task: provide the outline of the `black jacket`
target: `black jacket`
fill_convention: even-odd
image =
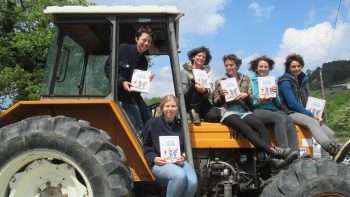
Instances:
[[[159,116],[148,121],[144,128],[142,133],[143,141],[143,149],[144,155],[149,166],[151,167],[154,165],[154,161],[155,157],[159,157],[160,155],[160,149],[159,136],[179,136],[180,145],[181,153],[184,151],[183,132],[181,130],[181,124],[180,120],[176,119],[171,124],[167,124],[163,117],[164,116]]]
[[[119,45],[119,64],[118,71],[119,75],[118,82],[118,100],[123,102],[128,103],[132,102],[132,99],[129,98],[133,96],[134,95],[140,95],[140,93],[138,92],[129,92],[125,91],[122,85],[122,82],[126,81],[131,82],[132,75],[134,69],[147,70],[148,68],[148,62],[145,55],[149,55],[148,51],[147,51],[140,55],[138,52],[136,45],[132,45],[124,43]]]

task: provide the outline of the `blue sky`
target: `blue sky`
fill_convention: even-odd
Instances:
[[[214,79],[224,75],[224,68],[221,60],[223,55],[230,53],[234,53],[244,60],[239,71],[251,77],[252,73],[248,71],[248,63],[255,57],[262,54],[267,55],[276,60],[275,68],[271,74],[278,76],[283,73],[283,61],[288,53],[298,53],[303,55],[306,64],[304,70],[309,69],[313,70],[325,62],[342,59],[350,60],[350,0],[342,0],[336,27],[335,22],[340,0],[266,0],[262,1],[234,0],[212,0],[208,1],[196,0],[90,0],[100,5],[175,5],[184,15],[180,20],[180,60],[181,64],[188,61],[186,52],[196,47],[204,45],[210,49],[213,58],[210,64],[214,72]],[[161,96],[167,93],[173,93],[170,86],[171,80],[164,74],[170,72],[169,62],[162,60],[156,60],[151,70],[156,76],[151,87],[151,92],[145,97]]]

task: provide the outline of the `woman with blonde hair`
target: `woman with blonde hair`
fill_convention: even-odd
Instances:
[[[195,172],[186,160],[186,156],[184,152],[184,144],[183,133],[181,129],[181,122],[176,117],[178,110],[178,99],[173,95],[168,95],[163,97],[160,103],[160,107],[162,115],[149,120],[143,130],[143,145],[144,155],[148,164],[151,168],[158,181],[163,184],[167,184],[166,196],[174,196],[193,197],[197,189],[197,177]],[[167,161],[161,154],[160,136],[178,136],[180,147],[180,154],[174,159],[175,161],[171,162]]]

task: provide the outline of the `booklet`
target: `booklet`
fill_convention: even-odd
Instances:
[[[267,76],[265,77],[258,77],[258,85],[259,95],[260,97],[264,97],[265,99],[274,98],[276,97],[276,92],[273,92],[272,90],[274,85],[276,88],[276,81],[274,76]]]
[[[226,103],[227,102],[234,100],[240,93],[240,91],[236,80],[233,76],[232,78],[225,79],[220,81],[221,87],[223,89],[227,90],[227,94],[225,96]]]
[[[140,70],[138,69],[134,69],[131,82],[131,86],[130,89],[134,91],[146,93],[150,92],[149,91],[149,90],[151,82],[149,76],[150,78],[150,72],[148,71]]]
[[[181,153],[179,140],[179,136],[159,136],[160,148],[161,153],[161,157],[165,158],[166,159],[168,163],[174,163],[176,160],[176,158],[181,156]]]
[[[317,117],[321,118],[322,116],[326,101],[323,99],[321,99],[309,96],[307,101],[306,108],[307,109],[313,113],[315,117]]]
[[[205,88],[211,88],[210,83],[210,81],[208,75],[206,71],[201,69],[192,69],[195,82],[201,84],[203,84]]]

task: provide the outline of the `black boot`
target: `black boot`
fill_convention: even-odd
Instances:
[[[349,152],[350,150],[350,140],[348,140],[345,144],[341,145],[334,142],[329,143],[329,144],[324,146],[323,148],[330,154],[337,163],[339,163],[343,161]]]
[[[299,157],[299,155],[298,151],[294,151],[290,148],[282,148],[274,146],[270,149],[272,149],[272,153],[276,158],[285,160],[288,163],[290,163]]]
[[[200,117],[198,113],[193,109],[191,109],[190,113],[191,121],[195,124],[200,124]]]
[[[312,158],[312,155],[310,153],[306,152],[304,153],[299,157],[305,159]]]
[[[272,170],[276,170],[284,167],[288,165],[288,164],[285,160],[281,159],[271,158],[270,163],[269,161],[269,165],[271,169]]]
[[[256,154],[257,161],[264,162],[270,162],[271,158],[270,157],[266,152],[262,151],[260,152],[259,150]]]
[[[259,158],[258,156],[264,156],[264,160],[265,158],[270,168],[273,172],[277,172],[278,170],[287,166],[288,166],[288,164],[285,160],[281,159],[275,158],[274,154],[272,153],[267,154],[263,152],[259,153],[261,154],[257,153],[257,157],[257,158],[261,160],[263,158]]]

